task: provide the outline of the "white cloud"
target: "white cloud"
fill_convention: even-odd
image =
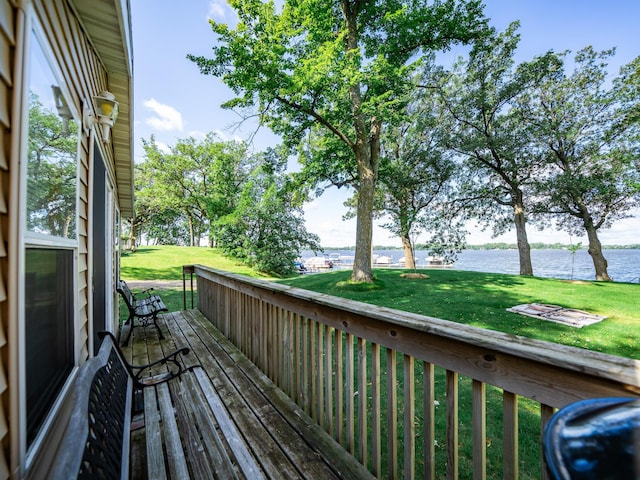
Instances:
[[[145,101],[144,104],[145,108],[156,115],[146,119],[146,124],[157,130],[164,131],[171,131],[173,130],[182,131],[183,127],[182,114],[172,107],[168,105],[162,104],[152,97],[151,99]]]
[[[320,201],[316,198],[312,200],[306,203],[305,202],[304,209],[306,213],[315,211],[313,210],[318,210],[322,208],[322,205]]]
[[[217,19],[224,19],[226,16],[226,2],[222,2],[215,0],[209,3],[208,18],[216,20]]]
[[[208,133],[201,131],[197,130],[193,130],[188,132],[188,136],[193,138],[197,140],[204,140],[207,134]]]
[[[209,2],[207,17],[207,20],[212,20],[218,23],[224,23],[234,29],[239,20],[236,11],[224,0],[213,0]]]

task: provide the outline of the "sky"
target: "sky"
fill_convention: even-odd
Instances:
[[[143,159],[142,139],[148,139],[153,135],[158,145],[167,148],[181,139],[191,137],[202,139],[209,132],[216,132],[223,140],[253,138],[253,148],[258,151],[278,143],[278,138],[266,128],[256,129],[256,125],[238,125],[239,118],[232,112],[220,108],[221,103],[233,98],[233,93],[215,77],[201,74],[196,65],[185,58],[187,54],[209,56],[215,39],[207,19],[233,23],[235,16],[231,8],[223,0],[134,0],[132,6],[134,69],[134,151],[136,162]],[[609,63],[610,72],[614,77],[621,67],[640,55],[640,0],[485,0],[485,13],[493,26],[502,32],[513,20],[520,20],[521,39],[516,56],[516,62],[526,61],[549,50],[575,52],[589,44],[599,51],[616,46],[616,55]],[[342,204],[351,193],[333,188],[304,207],[307,230],[320,236],[322,247],[339,247],[355,245],[356,220],[341,221],[346,209]],[[640,244],[640,217],[619,221],[611,229],[599,231],[602,244]],[[529,225],[528,234],[530,242],[588,243],[586,239],[551,230],[540,231]],[[496,241],[516,243],[515,230],[493,239],[490,230],[484,231],[470,223],[467,244],[479,244]],[[375,226],[373,245],[399,246],[401,242],[381,227]],[[454,46],[442,60],[445,64],[467,50]],[[416,238],[417,243],[427,241],[427,234]]]

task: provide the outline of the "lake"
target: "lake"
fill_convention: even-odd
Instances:
[[[586,250],[579,250],[573,255],[569,250],[557,250],[531,250],[532,263],[535,276],[562,279],[595,280],[593,263],[590,256]],[[519,262],[517,250],[465,250],[458,254],[458,259],[452,269],[495,273],[519,274]],[[608,262],[608,272],[615,282],[640,282],[640,249],[615,249],[602,251]],[[391,257],[393,263],[397,263],[404,255],[403,250],[375,250],[374,255]],[[344,257],[353,257],[354,252],[350,250],[326,250],[326,254],[338,254]],[[427,251],[415,251],[419,267],[426,264]],[[303,259],[314,256],[312,252],[303,252]]]

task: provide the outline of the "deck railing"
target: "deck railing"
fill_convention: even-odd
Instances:
[[[444,320],[389,309],[196,266],[198,307],[235,345],[333,437],[380,478],[507,478],[546,478],[540,446],[541,431],[555,409],[580,399],[604,396],[636,396],[640,394],[640,362],[584,350],[458,324]]]

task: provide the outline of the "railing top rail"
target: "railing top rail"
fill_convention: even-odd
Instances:
[[[511,364],[519,359],[560,368],[618,384],[623,383],[629,387],[629,395],[637,395],[640,391],[640,361],[476,327],[436,318],[364,303],[214,269],[203,265],[193,265],[197,276],[221,284],[262,300],[275,302],[291,311],[356,334],[380,344],[413,355],[420,347],[417,338],[436,337],[447,341],[446,348],[451,349],[452,345],[467,345],[478,349],[497,352],[509,356]],[[496,359],[483,355],[488,362]],[[407,348],[398,348],[399,341]],[[492,373],[500,376],[501,371]],[[367,321],[360,323],[359,318]],[[411,338],[412,331],[416,339]]]

